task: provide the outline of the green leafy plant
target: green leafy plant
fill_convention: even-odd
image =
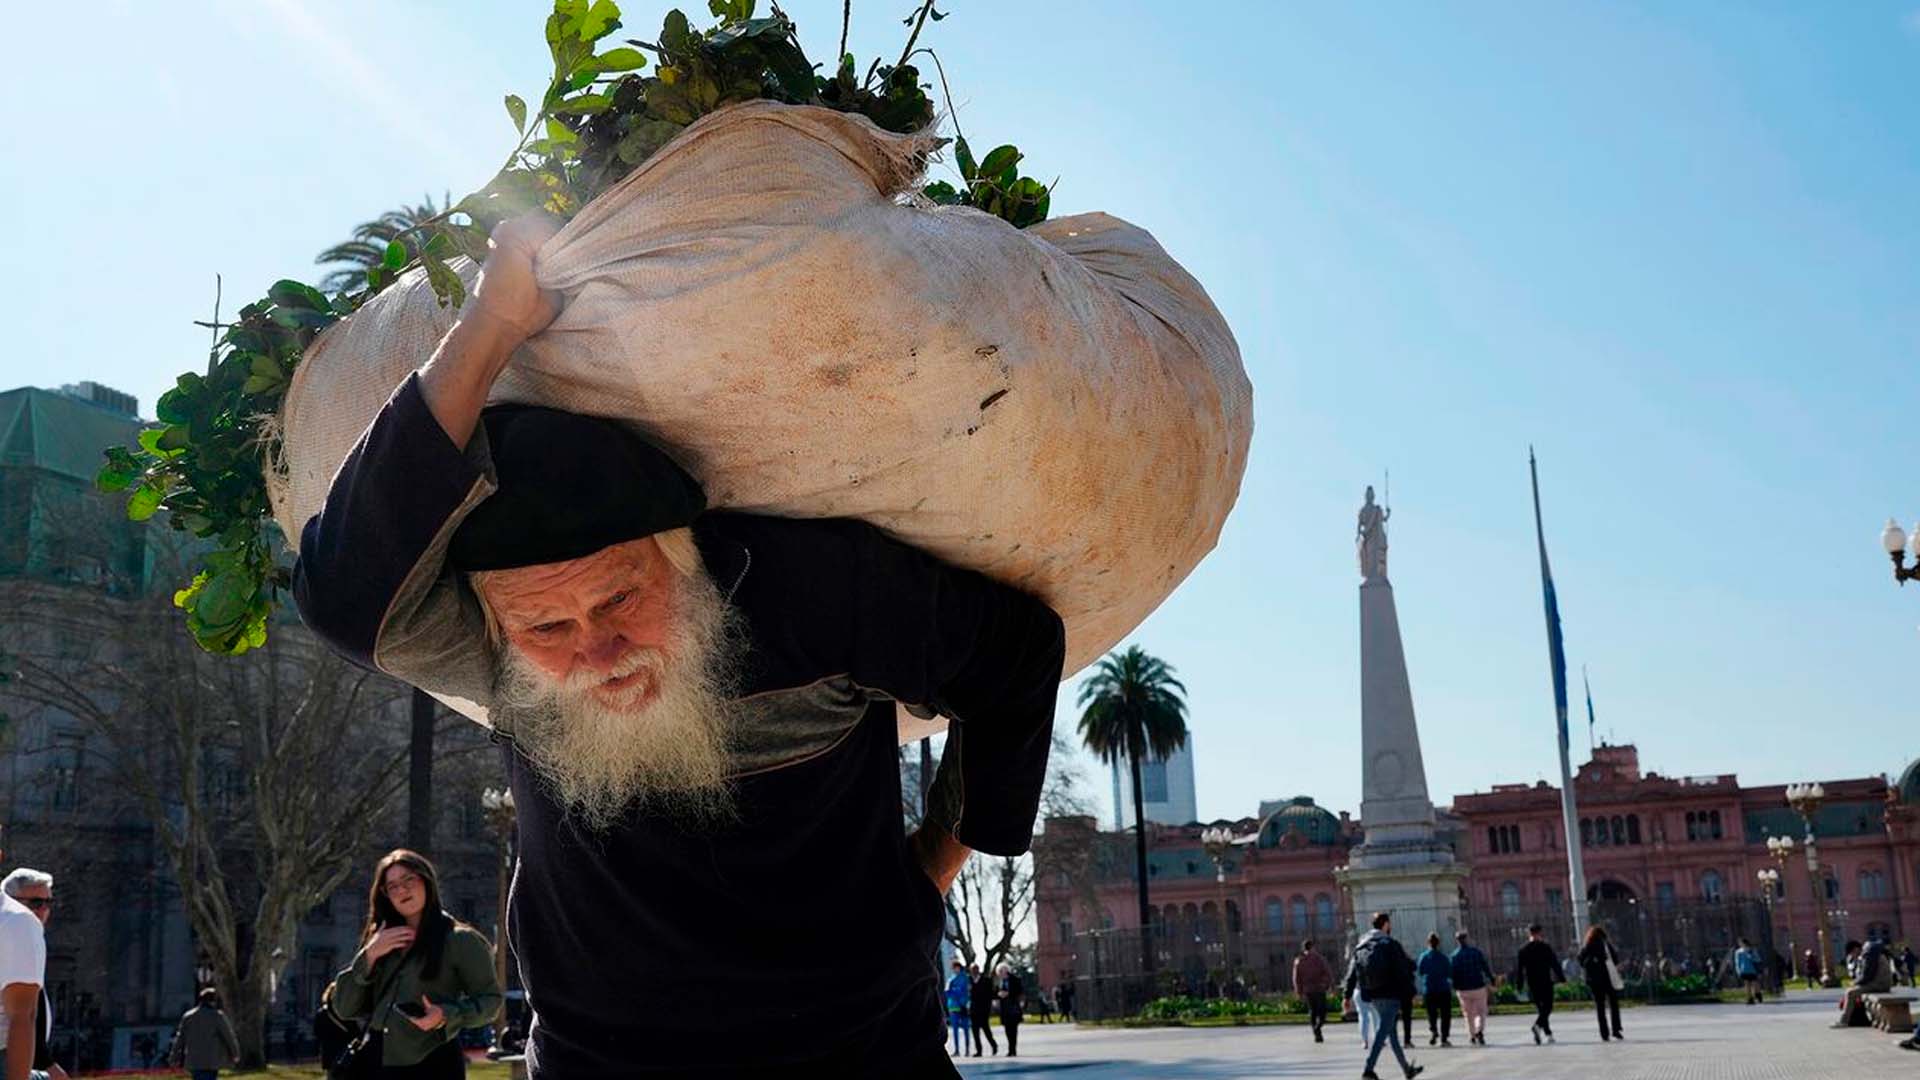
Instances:
[[[109,447],[95,485],[104,492],[128,492],[127,514],[140,521],[166,510],[168,524],[209,542],[209,551],[192,581],[174,595],[198,644],[209,651],[237,655],[266,642],[267,624],[291,572],[277,560],[283,545],[272,523],[265,469],[275,452],[273,419],[306,348],[319,333],[417,267],[443,305],[462,305],[466,290],[449,261],[460,255],[483,261],[492,229],[501,221],[535,209],[570,218],[702,116],[750,99],[819,106],[866,116],[883,129],[908,134],[931,127],[935,110],[912,60],[923,25],[946,17],[926,0],[905,20],[912,29],[899,59],[888,65],[876,59],[860,77],[842,31],[840,59],[831,75],[823,75],[802,51],[793,22],[777,7],[757,17],[755,0],[708,0],[715,25],[697,31],[679,9],[668,12],[655,41],[630,39],[603,50],[601,44],[621,30],[620,8],[611,0],[556,0],[543,28],[553,71],[534,108],[518,95],[506,94],[503,105],[520,138],[490,182],[451,206],[392,234],[377,259],[361,252],[366,269],[333,297],[297,281],[281,280],[229,322],[221,322],[216,297],[213,347],[205,370],[184,373],[156,404],[157,425],[142,432],[133,447]],[[1001,146],[976,165],[963,140],[955,145],[965,189],[928,190],[933,201],[979,207],[1021,228],[1045,218],[1047,190],[1018,174],[1019,151]]]

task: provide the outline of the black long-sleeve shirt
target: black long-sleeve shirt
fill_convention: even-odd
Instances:
[[[533,1011],[529,1066],[543,1076],[766,1074],[768,1070],[833,1067],[843,1076],[886,1075],[941,1043],[940,982],[934,959],[945,907],[904,841],[893,702],[934,708],[952,721],[929,816],[970,847],[996,855],[1027,850],[1043,783],[1065,635],[1056,613],[1029,595],[941,563],[861,522],[792,520],[713,512],[695,522],[695,538],[708,571],[750,629],[733,772],[735,820],[695,829],[639,812],[602,834],[576,831],[531,766],[503,739],[518,815],[519,860],[510,905],[511,940]],[[325,508],[304,529],[294,591],[306,622],[340,652],[428,689],[486,707],[493,727],[511,735],[511,715],[491,706],[496,667],[476,601],[443,561],[457,523],[494,489],[483,428],[463,452],[444,435],[410,377],[376,418],[337,474]]]

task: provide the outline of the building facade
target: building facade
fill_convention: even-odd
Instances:
[[[1675,778],[1642,772],[1633,746],[1601,746],[1575,776],[1583,861],[1596,919],[1620,927],[1651,952],[1697,961],[1764,927],[1746,914],[1751,907],[1767,911],[1776,950],[1796,955],[1815,945],[1818,912],[1828,913],[1830,956],[1849,938],[1920,939],[1920,761],[1892,783],[1880,777],[1825,781],[1826,799],[1812,822],[1821,874],[1808,876],[1804,824],[1779,785],[1743,787],[1733,775]],[[1285,987],[1285,967],[1303,938],[1329,939],[1337,957],[1352,932],[1354,914],[1333,873],[1360,839],[1359,823],[1302,797],[1263,805],[1260,816],[1226,823],[1237,838],[1219,873],[1200,840],[1204,825],[1149,826],[1150,921],[1163,960],[1187,978],[1219,968],[1245,972],[1259,988]],[[1558,789],[1542,782],[1459,796],[1439,815],[1441,836],[1469,871],[1461,890],[1469,925],[1486,937],[1492,928],[1537,919],[1570,927],[1565,840]],[[1139,926],[1132,833],[1095,832],[1091,818],[1050,819],[1036,853],[1037,968],[1047,985],[1071,979],[1088,965],[1091,931],[1135,931]],[[1767,839],[1790,836],[1797,846],[1783,866],[1769,854]],[[1708,932],[1672,933],[1675,919],[1683,930],[1720,910],[1730,913]],[[1782,870],[1780,890],[1764,894],[1759,871]],[[1649,921],[1656,928],[1648,935],[1623,924]],[[1063,857],[1084,847],[1099,853],[1091,858]],[[1115,957],[1101,956],[1101,970],[1117,970]]]

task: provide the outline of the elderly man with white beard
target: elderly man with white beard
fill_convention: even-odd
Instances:
[[[485,404],[516,346],[560,316],[560,299],[537,288],[533,257],[555,226],[526,217],[501,225],[471,301],[424,365],[392,395],[335,476],[324,508],[303,530],[293,589],[305,621],[336,649],[364,665],[486,708],[515,795],[520,858],[509,903],[510,936],[533,1015],[527,1061],[534,1076],[957,1076],[945,1053],[936,950],[944,920],[943,894],[971,850],[1013,856],[1028,849],[1045,771],[1065,639],[1059,616],[1034,597],[938,561],[861,522],[791,520],[706,509],[701,489],[672,459],[621,425],[552,409]],[[909,836],[902,822],[894,703],[951,722],[925,822]]]

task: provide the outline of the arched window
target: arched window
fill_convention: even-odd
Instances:
[[[1701,896],[1704,901],[1711,904],[1716,904],[1721,901],[1723,893],[1722,878],[1716,871],[1708,870],[1702,873],[1700,879]]]
[[[1325,893],[1316,895],[1314,902],[1316,927],[1319,933],[1331,933],[1335,927],[1335,909],[1332,899]]]
[[[1686,838],[1690,843],[1699,839],[1698,819],[1696,813],[1692,811],[1688,811],[1685,816]]]
[[[1509,850],[1513,853],[1521,853],[1522,849],[1520,828],[1516,825],[1511,825],[1506,827],[1509,843]]]
[[[1229,933],[1238,933],[1242,930],[1241,921],[1241,914],[1236,902],[1229,900],[1226,904],[1226,922]]]
[[[1711,838],[1717,840],[1723,838],[1721,815],[1718,809],[1710,812],[1709,818],[1710,824],[1710,832]]]
[[[1610,843],[1610,838],[1607,820],[1603,817],[1593,818],[1595,845],[1604,847]]]
[[[1888,894],[1884,872],[1877,869],[1861,869],[1858,874],[1858,888],[1859,898],[1863,900],[1885,899]]]
[[[1823,868],[1824,889],[1827,901],[1836,902],[1840,900],[1840,886],[1837,878],[1830,869]]]
[[[1632,845],[1638,845],[1642,843],[1639,819],[1636,814],[1631,814],[1626,817],[1628,843]]]
[[[1593,846],[1593,836],[1592,819],[1582,818],[1580,824],[1581,843],[1583,847]]]
[[[1500,853],[1500,838],[1499,829],[1494,826],[1489,826],[1487,830],[1488,840],[1488,850],[1490,854],[1496,854]]]
[[[1624,817],[1615,814],[1610,821],[1611,843],[1617,846],[1626,844],[1626,831]]]
[[[1505,918],[1518,918],[1521,912],[1522,896],[1520,887],[1515,883],[1510,881],[1502,884],[1500,888],[1500,900],[1502,913]]]
[[[1291,916],[1292,930],[1295,935],[1305,935],[1309,929],[1309,912],[1308,903],[1305,897],[1297,895],[1291,899]]]
[[[1219,940],[1220,927],[1218,906],[1212,901],[1208,901],[1201,905],[1197,930],[1198,935],[1206,940],[1213,941]]]
[[[1285,929],[1285,908],[1283,903],[1278,897],[1268,897],[1265,902],[1264,908],[1265,914],[1265,929],[1270,934],[1277,935],[1283,933]]]

